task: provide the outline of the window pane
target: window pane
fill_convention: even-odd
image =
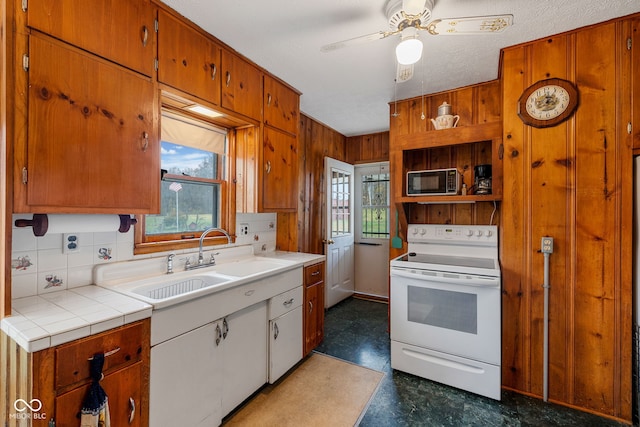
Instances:
[[[332,171],[332,213],[331,236],[338,236],[351,233],[350,224],[351,215],[350,196],[350,185],[351,175],[336,171]]]
[[[146,234],[150,235],[170,233],[179,233],[201,231],[211,226],[220,227],[220,184],[206,184],[183,181],[171,181],[167,180],[162,182],[161,211],[160,215],[146,215]]]
[[[381,174],[372,174],[362,176],[361,188],[362,192],[362,229],[361,233],[363,238],[389,238],[389,197],[390,193],[389,182],[389,173],[383,173]]]

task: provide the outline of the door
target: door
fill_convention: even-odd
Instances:
[[[354,217],[353,213],[354,175],[354,166],[328,157],[325,157],[325,182],[326,188],[325,239],[324,237],[326,260],[325,289],[325,308],[329,308],[344,299],[352,295],[354,291]]]
[[[389,217],[390,184],[389,177],[389,166],[388,162],[363,165],[356,165],[355,170],[355,213],[354,217],[355,233],[355,291],[362,294],[388,298],[389,258],[388,240],[390,232]]]
[[[269,383],[273,384],[275,382],[299,361],[302,359],[303,341],[303,333],[302,329],[303,321],[303,312],[302,305],[299,306],[275,319],[270,322],[269,353]]]

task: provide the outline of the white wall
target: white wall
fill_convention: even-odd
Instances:
[[[35,237],[31,227],[15,227],[15,220],[20,219],[31,219],[33,215],[22,214],[13,216],[11,269],[12,285],[12,299],[29,296],[92,284],[92,273],[94,265],[146,258],[165,256],[170,253],[194,255],[198,249],[174,251],[143,255],[133,255],[134,235],[133,226],[128,233],[110,232],[90,232],[78,233],[79,251],[67,254],[63,252],[63,233],[49,233],[41,237]],[[238,214],[236,218],[236,241],[233,246],[252,245],[255,253],[274,250],[276,241],[276,214]],[[247,224],[250,232],[246,235],[240,235],[240,224]],[[81,224],[83,229],[88,224]],[[175,267],[179,269],[179,262]]]

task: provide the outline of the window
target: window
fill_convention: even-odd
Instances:
[[[390,180],[389,179],[388,164],[376,164],[372,165],[365,165],[356,167],[356,197],[360,199],[360,211],[356,218],[356,224],[357,238],[361,241],[365,241],[368,239],[388,239],[390,234],[389,223]]]
[[[161,120],[161,214],[145,215],[141,224],[142,234],[140,244],[194,239],[200,236],[201,232],[210,227],[226,228],[227,221],[224,217],[226,203],[228,138],[227,131],[209,123],[163,110]]]

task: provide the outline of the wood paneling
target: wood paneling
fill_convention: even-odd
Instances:
[[[383,162],[389,160],[389,132],[381,132],[377,133],[350,137],[346,138],[346,162],[353,164],[364,163]]]
[[[629,108],[630,77],[626,40],[629,26],[619,20],[503,50],[504,178],[503,218],[501,258],[503,274],[503,386],[539,396],[543,391],[543,257],[540,253],[540,239],[546,235],[554,238],[554,252],[550,257],[549,399],[558,402],[629,421],[631,417],[631,241],[626,235],[631,228],[632,172],[630,135],[626,132]],[[523,90],[536,81],[554,77],[567,79],[575,83],[580,93],[580,105],[574,116],[556,127],[538,129],[525,126],[518,118],[514,106]]]

